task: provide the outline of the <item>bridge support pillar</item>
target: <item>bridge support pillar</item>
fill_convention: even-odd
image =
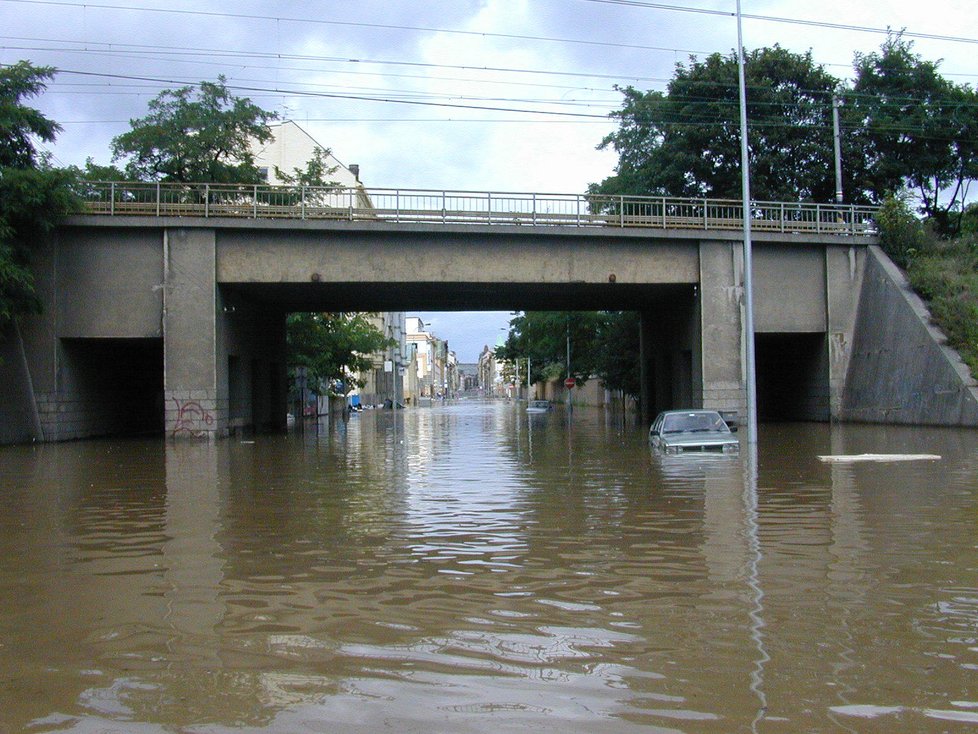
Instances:
[[[702,388],[701,403],[704,408],[738,412],[742,419],[746,414],[745,345],[743,341],[743,254],[739,244],[728,242],[710,242],[702,241],[699,250],[700,272],[700,352],[697,359],[702,371]]]
[[[221,335],[223,316],[215,271],[216,237],[214,229],[190,229],[177,228],[164,230],[164,289],[163,312],[165,428],[168,438],[214,438],[227,434],[228,394],[226,368],[227,358],[218,353],[223,350]]]
[[[642,422],[647,425],[651,423],[655,415],[656,403],[654,397],[654,368],[652,363],[654,336],[652,329],[652,313],[644,310],[640,315],[639,352],[640,408]]]

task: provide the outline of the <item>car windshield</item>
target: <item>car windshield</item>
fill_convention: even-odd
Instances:
[[[718,413],[684,413],[665,416],[661,433],[707,432],[712,431],[727,431],[726,425]]]

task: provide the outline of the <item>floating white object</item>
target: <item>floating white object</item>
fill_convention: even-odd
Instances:
[[[830,455],[818,456],[818,460],[829,463],[879,462],[910,461],[934,461],[942,459],[941,455],[928,454],[876,454],[866,453],[864,454],[842,455]]]

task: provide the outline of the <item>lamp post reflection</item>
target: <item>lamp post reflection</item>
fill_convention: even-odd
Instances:
[[[743,492],[744,524],[747,546],[747,561],[745,575],[751,607],[749,613],[750,623],[749,627],[751,639],[757,652],[750,678],[750,689],[758,699],[758,711],[752,723],[752,731],[756,733],[759,723],[765,718],[767,711],[767,699],[764,690],[764,679],[765,665],[770,659],[764,639],[764,592],[760,582],[759,568],[762,557],[762,550],[759,537],[758,484],[758,456],[757,443],[745,442],[741,450],[744,486]]]

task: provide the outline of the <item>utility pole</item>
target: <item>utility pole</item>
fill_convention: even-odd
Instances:
[[[838,95],[833,95],[832,105],[833,127],[834,158],[835,168],[835,199],[837,204],[843,204],[843,199],[842,168],[841,161],[841,137],[839,109],[841,104],[841,101]]]
[[[744,329],[747,412],[747,442],[753,445],[757,443],[757,406],[753,306],[751,220],[751,211],[747,115],[745,65],[742,31],[741,0],[737,0],[736,7],[740,118],[743,220],[743,233]]]

